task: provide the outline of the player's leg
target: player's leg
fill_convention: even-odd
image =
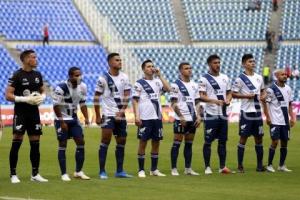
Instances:
[[[204,140],[203,151],[203,155],[205,167],[205,174],[210,175],[208,174],[212,174],[212,171],[210,166],[211,150],[211,145],[215,138],[216,134],[216,121],[215,116],[213,116],[206,114],[204,122]]]
[[[151,168],[150,175],[159,176],[167,176],[158,170],[158,165],[159,153],[160,139],[161,141],[163,137],[162,128],[162,121],[160,120],[151,120],[152,129],[151,136],[152,141],[151,144],[152,145],[151,152]]]
[[[10,168],[10,172],[11,182],[14,183],[19,183],[20,181],[17,176],[16,170],[18,159],[18,153],[23,140],[23,136],[25,132],[25,121],[23,116],[22,118],[22,115],[15,114],[14,116],[13,125],[13,135],[11,147],[9,157]]]
[[[129,177],[125,171],[124,173],[123,166],[125,153],[125,149],[127,134],[126,127],[127,129],[127,124],[126,120],[120,120],[115,123],[115,128],[113,131],[114,137],[115,135],[116,143],[115,155],[116,161],[116,177]]]
[[[30,145],[30,158],[32,166],[32,172],[31,181],[46,182],[48,182],[48,180],[39,175],[40,155],[40,135],[42,135],[42,131],[39,114],[38,111],[37,112],[32,114],[33,117],[29,118],[28,116],[26,123],[27,123],[27,132],[29,137]]]
[[[254,136],[255,144],[255,148],[257,159],[257,166],[256,171],[261,172],[265,171],[265,167],[263,165],[263,137],[261,136]]]
[[[217,148],[219,159],[219,164],[220,167],[218,172],[226,174],[231,173],[230,169],[226,167],[226,157],[227,153],[226,146],[228,135],[228,123],[227,119],[223,119],[223,117],[220,117],[219,122],[219,127],[218,134],[219,132],[218,141],[218,148]]]
[[[280,143],[281,141],[280,156],[280,160],[278,170],[281,171],[286,172],[290,172],[293,170],[289,170],[285,165],[285,162],[287,154],[287,147],[290,134],[290,132],[289,127],[283,126],[281,128]]]
[[[115,129],[115,123],[114,125],[115,119],[112,117],[110,117],[102,116],[103,123],[101,125],[101,138],[100,145],[98,153],[99,164],[100,170],[99,175],[101,179],[106,179],[108,178],[106,172],[105,173],[105,168],[107,153],[108,147],[110,143],[113,132],[114,127]]]
[[[269,149],[268,162],[267,171],[271,172],[275,172],[275,171],[272,165],[273,164],[273,160],[275,153],[276,148],[280,137],[280,129],[279,127],[274,125],[270,125],[270,129],[271,141],[272,139]]]
[[[142,178],[146,177],[145,172],[144,166],[145,160],[145,151],[147,144],[147,140],[140,139],[139,141],[138,152],[138,166],[139,168],[138,172],[138,176]]]
[[[186,136],[184,137],[185,141],[184,151],[185,165],[185,172],[183,172],[187,175],[198,175],[200,174],[192,170],[191,164],[192,162],[192,153],[193,155],[192,147],[194,139],[196,128],[191,128],[189,133],[184,135]],[[193,126],[193,124],[190,125]]]
[[[178,176],[179,174],[177,170],[177,162],[179,151],[180,146],[183,139],[183,135],[182,130],[183,132],[183,127],[181,126],[180,121],[176,120],[174,123],[173,128],[174,135],[173,140],[173,144],[171,148],[171,170],[172,168],[171,174],[175,176]]]

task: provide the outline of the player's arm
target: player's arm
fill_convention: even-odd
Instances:
[[[182,126],[186,126],[186,121],[179,108],[177,102],[178,104],[178,99],[173,97],[172,99],[171,97],[171,106],[174,111],[179,118],[180,118],[180,122]]]
[[[132,104],[133,104],[133,108],[135,119],[135,125],[139,127],[143,124],[142,123],[140,118],[139,107],[138,109],[139,98],[137,97],[133,97]]]
[[[160,79],[162,83],[162,87],[163,91],[168,92],[172,91],[171,90],[171,89],[170,85],[166,79],[165,80],[161,74],[160,70],[158,69],[157,68],[155,73],[159,79]]]
[[[204,91],[200,91],[200,97],[202,101],[207,103],[214,104],[221,106],[223,106],[223,105],[225,102],[221,100],[210,98],[208,97],[206,92]]]
[[[89,120],[88,111],[86,103],[86,97],[87,91],[86,87],[84,87],[83,92],[83,94],[79,103],[80,109],[85,119],[85,125],[89,125],[90,124]]]
[[[271,125],[270,110],[268,106],[268,104],[272,103],[272,99],[274,99],[273,96],[274,95],[272,90],[269,88],[264,92],[266,92],[266,96],[265,101],[264,99],[262,106],[263,104],[263,111],[266,117],[266,121],[267,125]]]
[[[289,102],[289,106],[288,110],[290,118],[290,126],[293,127],[295,125],[296,121],[296,116],[294,112],[293,113],[292,102]]]
[[[260,100],[262,104],[264,114],[265,114],[267,124],[270,125],[271,123],[269,112],[266,100],[267,98],[267,93],[265,89],[262,89],[260,95]]]
[[[58,87],[56,87],[52,96],[53,100],[53,109],[56,116],[60,123],[61,129],[62,127],[63,132],[67,132],[68,131],[68,127],[63,118],[61,111],[61,106],[63,106],[64,102],[63,103],[64,96],[64,92]]]
[[[194,124],[196,128],[200,126],[201,120],[201,115],[203,111],[202,108],[201,104],[201,100],[202,99],[198,98],[196,100],[195,98],[196,113],[196,119],[195,124]]]
[[[94,94],[94,100],[93,98],[94,107],[96,118],[96,124],[100,125],[101,123],[100,107],[100,103],[99,103],[101,95],[103,94],[97,91]]]
[[[125,118],[125,111],[128,106],[129,101],[130,97],[130,89],[126,89],[128,90],[124,90],[122,102],[122,107],[119,112],[116,113],[116,119],[121,120],[123,118]]]
[[[53,109],[56,116],[60,123],[60,125],[62,129],[63,132],[67,132],[68,131],[68,127],[64,120],[63,119],[60,107],[60,105],[57,105],[57,104],[53,106]]]
[[[236,79],[233,85],[232,90],[232,97],[238,99],[254,99],[255,95],[256,94],[242,94],[241,91],[242,87],[242,83],[240,79],[238,79],[240,78]]]
[[[232,99],[232,91],[231,90],[227,90],[226,93],[226,100],[225,104],[228,106],[230,103]]]

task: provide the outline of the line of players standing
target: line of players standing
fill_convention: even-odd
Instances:
[[[277,79],[269,88],[265,89],[262,77],[254,72],[255,66],[255,60],[252,54],[245,54],[242,58],[243,71],[232,85],[227,75],[220,73],[221,60],[218,55],[210,55],[207,60],[209,71],[201,77],[198,84],[191,80],[192,74],[192,66],[188,63],[179,63],[179,78],[170,85],[163,77],[159,69],[155,67],[151,60],[145,60],[142,64],[143,78],[136,81],[132,88],[127,75],[121,71],[122,61],[118,53],[110,53],[107,58],[109,69],[98,78],[94,96],[94,105],[96,117],[96,123],[101,126],[101,140],[98,153],[100,170],[99,179],[108,179],[105,167],[107,152],[113,134],[116,141],[115,155],[116,159],[116,168],[115,177],[128,178],[133,177],[125,172],[123,168],[127,131],[125,112],[131,96],[135,119],[135,124],[138,128],[137,135],[139,142],[137,155],[138,161],[138,177],[145,178],[145,151],[148,141],[151,140],[151,159],[150,176],[167,176],[158,170],[159,145],[163,137],[163,129],[160,99],[161,92],[170,92],[171,105],[175,113],[175,119],[173,127],[174,139],[171,149],[171,175],[178,176],[177,161],[180,146],[184,139],[184,150],[185,166],[184,175],[200,175],[191,169],[192,155],[192,146],[196,129],[204,120],[204,137],[203,154],[205,166],[205,174],[213,174],[210,164],[211,145],[214,140],[218,139],[219,173],[234,173],[226,165],[226,145],[228,134],[227,106],[229,106],[233,97],[241,100],[241,110],[239,126],[240,139],[237,148],[238,165],[237,172],[244,173],[243,160],[246,142],[249,136],[254,135],[257,164],[256,171],[261,172],[266,171],[275,172],[272,163],[278,142],[281,141],[279,171],[290,172],[285,163],[290,132],[290,127],[294,126],[296,120],[291,108],[292,96],[291,88],[285,84],[287,77],[284,70],[277,70],[275,74]],[[32,50],[24,50],[20,56],[23,66],[10,77],[6,92],[6,99],[15,103],[14,112],[13,137],[9,158],[10,162],[10,177],[12,183],[20,183],[16,171],[18,152],[23,140],[23,136],[26,130],[30,141],[30,158],[32,166],[31,181],[48,182],[39,173],[40,152],[39,147],[40,136],[42,132],[38,107],[46,98],[42,75],[36,70],[37,64],[36,53]],[[91,179],[82,170],[85,157],[84,147],[85,143],[83,131],[77,116],[77,107],[79,107],[85,119],[85,124],[89,126],[89,120],[86,103],[87,87],[82,81],[82,73],[79,67],[71,67],[68,72],[68,80],[58,84],[52,95],[55,118],[54,122],[58,141],[58,157],[62,181],[70,181],[71,179],[66,171],[66,157],[65,153],[68,139],[72,138],[76,144],[75,158],[76,166],[73,177],[86,180]],[[263,166],[263,124],[261,106],[266,118],[266,122],[270,127],[270,133],[272,141],[269,151],[268,167]],[[102,100],[100,113],[99,99]]]

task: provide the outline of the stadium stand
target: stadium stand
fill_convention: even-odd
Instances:
[[[50,40],[79,41],[95,41],[94,37],[83,20],[79,13],[74,6],[71,0],[29,0],[25,1],[17,0],[6,0],[4,1],[0,1],[0,33],[6,36],[6,39],[11,40],[42,40],[42,29],[45,23],[49,24]]]
[[[218,47],[216,48],[212,47],[206,48],[194,47],[184,48],[186,47],[178,48],[146,48],[134,49],[138,56],[141,62],[147,59],[153,60],[154,64],[162,70],[168,80],[173,82],[177,79],[178,75],[178,66],[180,62],[189,62],[193,67],[193,74],[195,81],[204,73],[208,72],[208,67],[206,63],[206,60],[209,55],[216,53],[221,57],[221,71],[226,74],[231,78],[235,78],[242,71],[241,62],[241,58],[244,53],[251,53],[255,56],[257,64],[256,72],[260,72],[263,61],[264,55],[263,46],[252,46],[250,47]]]
[[[192,41],[215,40],[264,40],[270,19],[272,5],[272,1],[268,0],[262,0],[261,11],[246,11],[249,1],[243,0],[229,0],[231,1],[223,0],[182,0],[183,8],[184,6],[186,20]]]
[[[286,40],[291,40],[300,39],[300,26],[299,22],[300,14],[300,1],[298,0],[291,0],[287,1],[283,1],[283,5],[284,5],[283,9],[283,13],[281,23],[281,30],[283,33],[283,39]]]
[[[279,50],[278,54],[276,67],[279,68],[284,68],[287,66],[288,66],[292,69],[296,66],[299,70],[300,58],[300,45],[298,44],[296,45],[282,45]],[[294,100],[296,101],[300,101],[300,84],[299,80],[295,79],[289,79],[288,81],[288,85],[290,85],[294,93]]]
[[[62,81],[67,79],[68,75],[68,69],[73,66],[76,66],[82,69],[83,75],[83,82],[87,84],[88,90],[88,97],[87,102],[91,103],[93,97],[95,85],[100,73],[107,69],[106,54],[105,50],[100,46],[45,46],[47,47],[39,46],[23,46],[21,45],[17,47],[20,50],[31,48],[35,50],[37,54],[38,58],[39,64],[38,70],[43,74],[45,80],[53,87]],[[50,99],[48,99],[46,103],[51,103]]]
[[[109,17],[112,23],[120,33],[125,41],[135,42],[138,41],[179,41],[179,37],[176,28],[175,20],[173,11],[169,0],[154,0],[150,1],[146,0],[134,0],[136,1],[128,0],[111,1],[107,0],[94,0],[96,6],[100,13],[105,16]]]
[[[9,103],[5,100],[5,96],[4,94],[8,79],[12,73],[13,70],[17,70],[18,69],[18,65],[10,55],[3,45],[0,44],[0,64],[1,68],[0,81],[0,93],[1,91],[0,99],[0,103],[3,104],[7,104]]]

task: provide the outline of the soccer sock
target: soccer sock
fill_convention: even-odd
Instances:
[[[66,147],[59,147],[58,150],[58,158],[59,164],[61,171],[62,176],[64,174],[66,174],[66,154],[65,156]]]
[[[16,168],[18,160],[18,152],[20,147],[22,143],[22,140],[14,139],[13,139],[11,148],[9,157],[10,165],[10,175],[16,175]]]
[[[83,165],[85,158],[85,153],[84,146],[82,145],[78,145],[76,148],[75,158],[76,162],[76,172],[80,172],[83,166]]]
[[[158,153],[151,153],[151,171],[155,171],[157,169],[158,161]]]
[[[239,166],[243,166],[243,162],[245,147],[245,145],[239,143],[238,146],[237,152],[238,156],[238,164]]]
[[[285,162],[287,154],[287,147],[281,147],[280,150],[280,161],[279,166],[283,166]]]
[[[193,142],[191,141],[186,141],[185,143],[184,150],[185,166],[185,168],[189,168],[191,167],[192,155],[192,146]]]
[[[40,157],[40,153],[39,148],[40,144],[39,140],[34,140],[36,141],[30,141],[30,147],[31,145],[30,154],[30,158],[32,166],[32,176],[36,176],[37,175],[39,171]]]
[[[177,160],[179,152],[179,147],[180,149],[181,142],[177,140],[176,139],[173,143],[173,145],[171,149],[171,163],[172,169],[177,167]]]
[[[218,145],[218,153],[219,157],[220,169],[223,169],[225,167],[226,155],[226,142],[219,142]]]
[[[125,145],[119,144],[117,144],[116,147],[115,154],[117,166],[117,172],[122,172],[123,170],[124,155],[124,151]]]
[[[138,159],[139,171],[144,170],[145,155],[146,154],[138,154]]]
[[[105,171],[105,166],[107,153],[108,145],[103,143],[101,143],[98,154],[99,159],[100,173],[104,171]]]
[[[268,165],[272,165],[273,160],[275,153],[275,147],[274,149],[271,145],[269,149],[269,150]]]
[[[205,143],[204,142],[203,151],[203,155],[205,164],[205,168],[209,166],[210,166],[211,149],[211,144]]]
[[[263,145],[261,144],[256,144],[255,147],[257,158],[257,168],[261,169],[263,166],[262,161],[263,163]]]

